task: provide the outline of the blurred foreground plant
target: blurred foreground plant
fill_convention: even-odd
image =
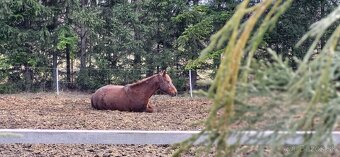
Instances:
[[[230,155],[231,152],[225,140],[229,133],[228,129],[230,122],[230,120],[234,113],[234,102],[236,94],[236,90],[241,61],[244,55],[246,49],[248,49],[248,62],[249,66],[254,53],[262,39],[265,32],[273,26],[281,14],[288,8],[292,1],[290,0],[284,2],[281,0],[274,1],[270,0],[266,0],[256,5],[249,7],[249,0],[245,0],[238,6],[236,11],[229,21],[225,25],[224,27],[211,37],[211,42],[207,48],[202,51],[200,58],[205,58],[211,51],[222,48],[226,42],[227,44],[221,58],[221,63],[217,72],[215,79],[208,92],[209,97],[214,99],[214,104],[211,109],[209,116],[205,124],[205,129],[198,135],[186,141],[182,144],[181,148],[174,156],[178,155],[189,147],[203,134],[208,133],[209,138],[203,143],[207,144],[207,148],[210,149],[214,143],[217,143],[217,156],[221,156]],[[265,16],[262,23],[254,34],[252,33],[258,21],[260,21],[261,16]],[[247,20],[243,22],[243,19],[250,14],[250,16]],[[217,112],[222,110],[221,116],[218,116]],[[243,77],[247,77],[247,73],[245,73]],[[269,9],[268,13],[265,12]]]
[[[220,49],[227,44],[221,57],[221,63],[217,72],[215,79],[208,92],[208,96],[214,100],[208,117],[205,123],[205,128],[197,135],[181,143],[179,149],[173,156],[178,156],[192,146],[203,135],[208,137],[200,143],[204,145],[201,148],[204,157],[213,150],[216,152],[216,156],[230,156],[241,146],[237,144],[233,145],[228,144],[226,139],[230,133],[230,126],[231,122],[242,119],[239,116],[245,116],[251,108],[256,116],[250,116],[253,123],[263,120],[266,113],[276,114],[270,110],[286,108],[295,103],[307,101],[307,105],[302,107],[303,113],[302,117],[298,119],[291,114],[284,117],[288,119],[278,118],[280,115],[272,115],[278,119],[276,127],[272,128],[276,133],[266,139],[254,139],[258,141],[267,140],[272,141],[271,150],[271,155],[308,156],[316,152],[298,150],[300,151],[285,152],[279,151],[282,147],[282,143],[287,137],[292,136],[298,130],[315,131],[315,133],[305,138],[304,144],[309,145],[331,145],[331,132],[336,127],[338,114],[340,113],[340,108],[338,104],[340,99],[335,87],[330,85],[339,78],[340,57],[337,47],[339,42],[340,30],[340,26],[337,27],[319,54],[314,54],[320,39],[329,27],[337,21],[340,16],[340,6],[329,15],[320,21],[312,25],[309,32],[305,35],[297,45],[298,46],[308,38],[315,38],[302,62],[296,59],[300,67],[295,71],[279,56],[272,50],[268,48],[268,52],[272,55],[273,61],[266,63],[259,63],[260,69],[252,69],[252,65],[253,57],[266,32],[274,27],[280,15],[284,13],[291,4],[293,0],[265,0],[253,6],[249,6],[249,1],[245,0],[238,7],[235,13],[222,29],[212,36],[210,45],[202,51],[201,56],[197,62],[202,62],[211,51]],[[252,91],[263,91],[268,94],[268,101],[262,105],[271,107],[255,107],[250,105],[246,102],[249,97],[247,94],[249,89]],[[248,83],[249,73],[254,73],[255,77],[253,81]],[[279,131],[287,131],[292,134],[284,135],[276,134]],[[258,150],[257,155],[262,156],[263,151]],[[243,19],[250,14],[250,17],[246,20]],[[237,106],[233,106],[236,102]]]

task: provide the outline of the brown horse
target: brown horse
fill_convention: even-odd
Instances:
[[[143,112],[153,112],[153,108],[149,103],[149,99],[158,89],[174,97],[177,93],[177,90],[173,84],[171,79],[168,74],[167,75],[165,70],[159,73],[144,79],[132,84],[124,85],[126,86],[112,85],[107,85],[100,88],[92,95],[91,100],[91,104],[93,108],[101,110],[117,110],[122,111]]]

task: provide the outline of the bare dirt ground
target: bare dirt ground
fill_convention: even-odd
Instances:
[[[153,113],[144,113],[96,110],[91,107],[90,102],[90,94],[78,93],[62,93],[58,96],[50,93],[39,93],[35,94],[29,93],[20,93],[22,94],[0,95],[0,129],[66,129],[72,129],[89,130],[93,129],[106,130],[199,130],[203,128],[202,122],[206,119],[212,102],[205,98],[172,97],[164,96],[153,96],[151,102],[157,111]],[[120,156],[164,157],[169,156],[176,150],[168,145],[100,145],[78,144],[0,144],[0,156],[12,157],[23,156],[37,156],[41,157],[50,156],[97,156],[101,157]],[[263,97],[257,97],[249,101],[260,106],[267,99]],[[257,128],[265,128],[271,118],[269,118],[254,125]],[[250,125],[243,122],[232,124],[233,129],[241,128]],[[250,151],[237,155],[240,156],[247,156],[257,149],[250,149]],[[197,155],[192,150],[183,156],[193,156]],[[268,114],[278,116],[280,111]],[[335,152],[332,156],[338,156]],[[340,147],[337,147],[338,152],[340,151]],[[340,130],[339,127],[334,130]]]
[[[0,129],[15,129],[19,128],[32,129],[89,129],[112,130],[199,130],[204,126],[199,123],[206,118],[211,102],[204,98],[194,98],[159,96],[153,96],[151,102],[157,111],[153,113],[141,113],[99,110],[91,109],[90,102],[90,94],[76,93],[63,93],[57,97],[55,94],[43,93],[34,94],[30,93],[20,93],[22,94],[0,95]],[[0,156],[97,156],[169,156],[175,151],[169,145],[97,145],[75,144],[71,145],[53,144],[2,144],[0,147]],[[189,153],[188,156],[194,156]]]
[[[75,157],[119,157],[123,156],[132,157],[166,157],[170,156],[175,150],[168,145],[99,145],[77,144],[7,144],[3,145],[0,145],[0,156],[9,157],[41,157],[52,156]],[[192,153],[188,153],[183,156],[196,156]]]

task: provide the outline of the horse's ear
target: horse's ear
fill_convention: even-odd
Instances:
[[[165,70],[161,70],[159,73],[159,75],[164,76],[166,75],[166,71]]]
[[[161,75],[166,76],[166,70],[163,70],[163,74]]]
[[[167,72],[165,71],[167,70],[161,70],[159,73],[159,75],[163,76],[164,77],[165,77]]]

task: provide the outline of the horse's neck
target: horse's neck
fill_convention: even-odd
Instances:
[[[151,76],[151,77],[140,82],[130,85],[130,92],[133,92],[129,94],[134,94],[134,97],[138,97],[139,96],[143,98],[143,99],[147,99],[151,97],[158,89],[159,88],[159,84],[157,76]]]

